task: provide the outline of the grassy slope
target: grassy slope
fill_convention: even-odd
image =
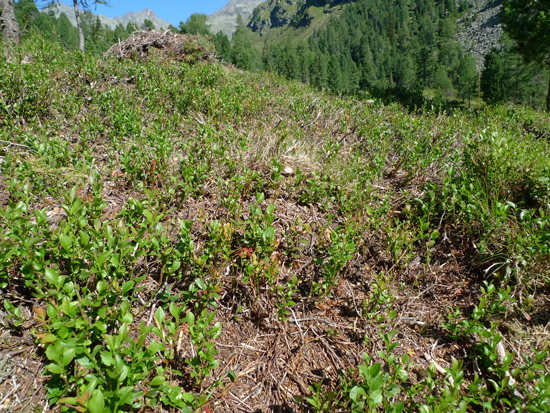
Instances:
[[[276,44],[285,42],[290,39],[298,43],[307,39],[313,34],[315,30],[323,27],[333,18],[339,16],[347,5],[332,5],[332,13],[323,13],[324,7],[317,7],[313,5],[308,8],[308,12],[315,17],[307,27],[302,27],[296,28],[288,26],[268,29],[267,33],[263,37],[258,33],[250,32],[249,39],[254,47],[261,50],[264,43]],[[261,15],[261,20],[270,20],[269,14],[271,10],[267,8],[270,3],[262,3],[263,8]],[[286,2],[283,6],[284,10],[289,10],[289,16],[291,17],[296,13],[297,5],[287,5]]]
[[[216,65],[186,65],[161,61],[139,62],[79,58],[36,40],[25,44],[11,63],[0,62],[2,155],[0,235],[0,281],[7,304],[3,316],[3,351],[27,344],[10,363],[28,363],[11,382],[0,383],[4,396],[15,382],[26,400],[8,399],[12,407],[43,406],[47,396],[65,405],[80,403],[95,411],[165,402],[165,409],[205,404],[220,411],[289,409],[326,404],[324,411],[366,410],[360,403],[402,407],[417,412],[421,403],[431,407],[488,404],[501,411],[507,401],[545,411],[550,390],[547,325],[550,275],[550,177],[547,115],[520,108],[499,107],[476,113],[409,112],[397,104],[337,97],[267,75],[243,73]],[[31,384],[44,365],[52,377],[31,391]],[[439,367],[452,368],[452,381],[436,371],[431,356]],[[516,398],[506,383],[511,372],[517,385]],[[500,348],[511,354],[503,360],[498,355]],[[225,374],[233,369],[235,383]]]

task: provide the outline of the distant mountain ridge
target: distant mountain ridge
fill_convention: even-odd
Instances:
[[[246,24],[254,9],[260,4],[264,2],[264,0],[230,0],[223,8],[209,16],[207,21],[210,26],[211,24],[211,32],[215,34],[220,30],[230,38],[235,31],[237,26],[236,21],[238,15],[241,15],[245,24]]]
[[[111,18],[101,14],[96,14],[92,12],[93,15],[98,17],[102,24],[114,29],[119,23],[126,27],[128,23],[135,23],[138,27],[141,26],[146,19],[152,21],[156,29],[167,29],[170,25],[170,23],[157,17],[151,9],[147,8],[139,12],[130,12],[123,15],[125,16]],[[76,19],[73,7],[59,2],[58,2],[53,5],[42,10],[42,11],[46,13],[50,11],[54,12],[55,17],[59,17],[63,13],[65,13],[73,26],[76,26]]]

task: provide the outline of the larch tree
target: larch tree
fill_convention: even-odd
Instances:
[[[198,13],[194,13],[190,16],[189,16],[185,23],[180,21],[179,26],[181,33],[192,35],[211,35],[210,28],[211,26],[207,24],[207,20],[208,16],[205,14]]]
[[[18,23],[16,17],[15,13],[14,0],[0,0],[0,21],[1,29],[3,33],[3,37],[6,42],[14,44],[20,44],[20,31]]]
[[[504,0],[500,15],[504,29],[508,34],[517,44],[516,51],[521,54],[525,61],[529,62],[533,61],[546,64],[550,69],[550,1],[546,0]],[[550,78],[546,100],[546,107],[548,112],[550,112]]]
[[[483,93],[483,99],[489,104],[495,104],[506,100],[506,90],[504,80],[505,73],[504,72],[504,67],[502,58],[499,52],[495,47],[484,57],[484,68],[481,73],[480,86]]]

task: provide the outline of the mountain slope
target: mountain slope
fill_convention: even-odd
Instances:
[[[156,29],[160,29],[162,28],[167,29],[170,25],[170,23],[157,17],[151,9],[147,8],[139,12],[130,12],[121,17],[117,16],[118,17],[111,18],[101,14],[93,14],[98,17],[102,24],[114,29],[119,23],[126,27],[128,23],[133,23],[140,27],[146,19],[152,21]],[[46,13],[53,11],[55,17],[59,17],[62,13],[66,14],[73,26],[76,26],[76,20],[73,7],[59,2],[58,2],[53,5],[42,10],[42,11]]]
[[[0,148],[0,319],[0,374],[10,372],[10,380],[0,379],[5,411],[53,410],[86,406],[92,411],[135,410],[153,405],[165,411],[268,412],[328,411],[429,412],[448,406],[448,411],[547,411],[550,390],[549,325],[550,279],[550,120],[546,114],[506,105],[475,111],[408,110],[400,105],[354,96],[337,96],[267,74],[255,74],[215,64],[189,65],[167,59],[126,60],[73,53],[59,43],[45,44],[43,38],[24,37],[9,63],[0,55],[0,129],[4,140]],[[32,384],[31,397],[5,397],[16,389],[22,394]]]
[[[503,32],[499,20],[498,13],[500,12],[502,1],[487,0],[475,1],[470,0],[471,10],[458,20],[459,30],[456,37],[461,45],[476,58],[476,65],[478,70],[483,69],[483,58],[493,48],[500,48],[499,40]]]
[[[226,6],[209,16],[208,17],[208,24],[210,24],[212,33],[216,33],[221,30],[224,33],[230,38],[236,29],[236,20],[239,15],[243,16],[243,21],[246,22],[254,10],[264,0],[230,0]]]

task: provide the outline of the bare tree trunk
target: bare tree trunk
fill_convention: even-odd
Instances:
[[[16,44],[20,44],[20,32],[19,28],[15,14],[14,5],[14,0],[0,0],[0,24],[3,31],[3,36],[6,42]]]
[[[77,26],[79,34],[79,48],[83,53],[85,49],[85,42],[80,15],[78,7],[78,0],[73,0],[75,14]]]

